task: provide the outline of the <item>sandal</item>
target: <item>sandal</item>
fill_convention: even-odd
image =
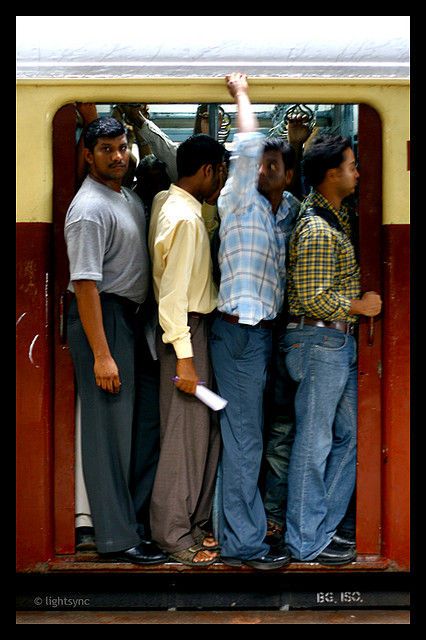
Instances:
[[[193,533],[193,537],[195,544],[200,546],[206,550],[213,551],[220,550],[220,546],[218,542],[214,537],[213,534],[204,530],[200,530],[198,534]]]
[[[216,562],[216,557],[209,560],[202,560],[197,562],[193,559],[201,552],[207,551],[199,545],[194,545],[194,546],[169,554],[170,558],[182,564],[189,566],[202,566],[200,567],[208,566]]]

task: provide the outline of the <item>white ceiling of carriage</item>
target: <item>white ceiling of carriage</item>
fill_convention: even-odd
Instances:
[[[294,78],[337,77],[353,78],[372,77],[407,78],[409,74],[409,46],[410,16],[17,16],[17,78],[79,78],[218,77],[237,70],[255,76],[271,75]]]

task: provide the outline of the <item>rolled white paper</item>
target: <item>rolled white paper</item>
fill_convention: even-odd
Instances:
[[[228,401],[223,398],[206,387],[202,385],[197,385],[196,388],[195,396],[213,410],[217,411],[224,408]]]

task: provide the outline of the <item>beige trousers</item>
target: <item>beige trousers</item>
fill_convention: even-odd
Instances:
[[[152,496],[150,514],[152,537],[166,552],[172,553],[192,546],[194,542],[192,534],[210,518],[220,447],[220,433],[217,420],[213,420],[210,409],[195,397],[179,391],[171,381],[176,372],[176,355],[172,345],[163,343],[161,339],[162,330],[160,328],[157,335],[157,349],[160,361],[160,419],[161,423],[160,454]],[[207,330],[207,320],[205,316],[195,317],[189,316],[188,320],[191,331],[191,338],[194,354],[194,363],[200,379],[211,385],[212,376],[208,353]]]

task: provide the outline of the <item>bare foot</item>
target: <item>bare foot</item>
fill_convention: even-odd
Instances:
[[[212,534],[207,534],[204,538],[202,544],[204,547],[208,548],[215,547],[219,546],[219,544]]]
[[[212,560],[218,556],[218,553],[215,551],[211,551],[200,549],[195,555],[193,558],[193,562],[197,563],[198,562],[203,562],[207,561]]]

